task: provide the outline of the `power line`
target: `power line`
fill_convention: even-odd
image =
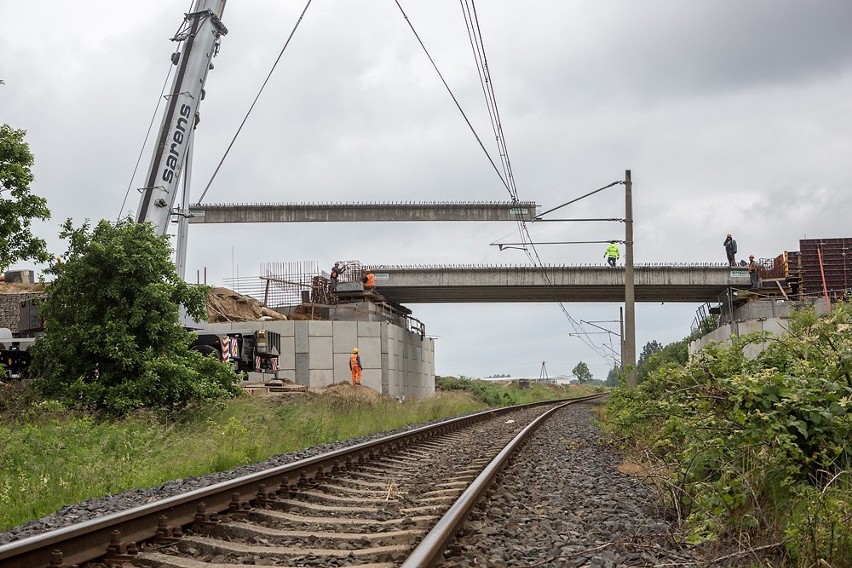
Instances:
[[[514,203],[519,201],[518,192],[512,169],[498,108],[494,85],[489,72],[485,48],[475,6],[474,0],[460,0],[463,14],[482,89],[484,94],[493,132],[494,132],[507,182],[507,188]],[[528,224],[523,220],[518,220],[518,226],[521,242],[508,245],[499,245],[501,249],[520,247],[535,266],[543,267],[543,263],[529,232]],[[575,331],[580,335],[582,340],[600,356],[606,359],[609,356],[592,342],[582,325],[568,311],[562,301],[556,301]],[[546,273],[541,272],[548,286],[554,287]]]
[[[157,103],[153,112],[141,147],[125,193],[117,219],[118,222],[121,218],[135,178],[149,138],[161,104],[164,99],[164,94],[174,66],[170,61],[168,70],[162,86],[160,95],[158,96]]]

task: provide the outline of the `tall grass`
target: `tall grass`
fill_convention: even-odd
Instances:
[[[134,488],[154,487],[169,480],[195,476],[256,462],[274,455],[438,419],[498,406],[567,396],[567,390],[527,389],[476,384],[482,381],[453,382],[454,393],[440,392],[430,400],[399,402],[393,399],[362,400],[350,398],[305,397],[290,401],[264,397],[244,397],[192,410],[175,422],[166,422],[153,415],[139,414],[120,421],[101,421],[89,416],[69,413],[52,402],[32,402],[23,410],[0,405],[4,418],[0,423],[0,531],[52,513],[68,505]]]

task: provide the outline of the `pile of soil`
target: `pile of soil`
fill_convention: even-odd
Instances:
[[[0,282],[0,294],[10,294],[33,293],[37,293],[44,292],[45,288],[45,283],[34,283],[30,284],[5,282]]]
[[[362,401],[373,402],[380,400],[383,395],[376,391],[364,385],[353,385],[349,382],[342,381],[316,390],[316,394],[339,398],[354,399]]]
[[[209,293],[207,301],[208,323],[256,321],[263,319],[280,320],[286,320],[287,317],[262,305],[262,303],[254,298],[240,294],[224,287],[212,287]]]

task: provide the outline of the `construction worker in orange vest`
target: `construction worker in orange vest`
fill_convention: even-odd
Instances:
[[[362,373],[362,369],[358,347],[353,348],[349,364],[351,370],[352,378],[352,385],[360,385],[361,381]]]
[[[365,290],[373,290],[375,287],[375,277],[372,272],[368,270],[365,274],[362,280]]]

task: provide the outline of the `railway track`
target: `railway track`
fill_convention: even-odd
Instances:
[[[85,563],[160,568],[220,568],[241,564],[284,566],[365,566],[371,568],[429,566],[439,559],[446,545],[512,452],[550,414],[565,405],[595,397],[587,397],[566,402],[546,403],[488,411],[408,431],[228,481],[109,516],[0,546],[0,567],[39,567],[64,568]]]

